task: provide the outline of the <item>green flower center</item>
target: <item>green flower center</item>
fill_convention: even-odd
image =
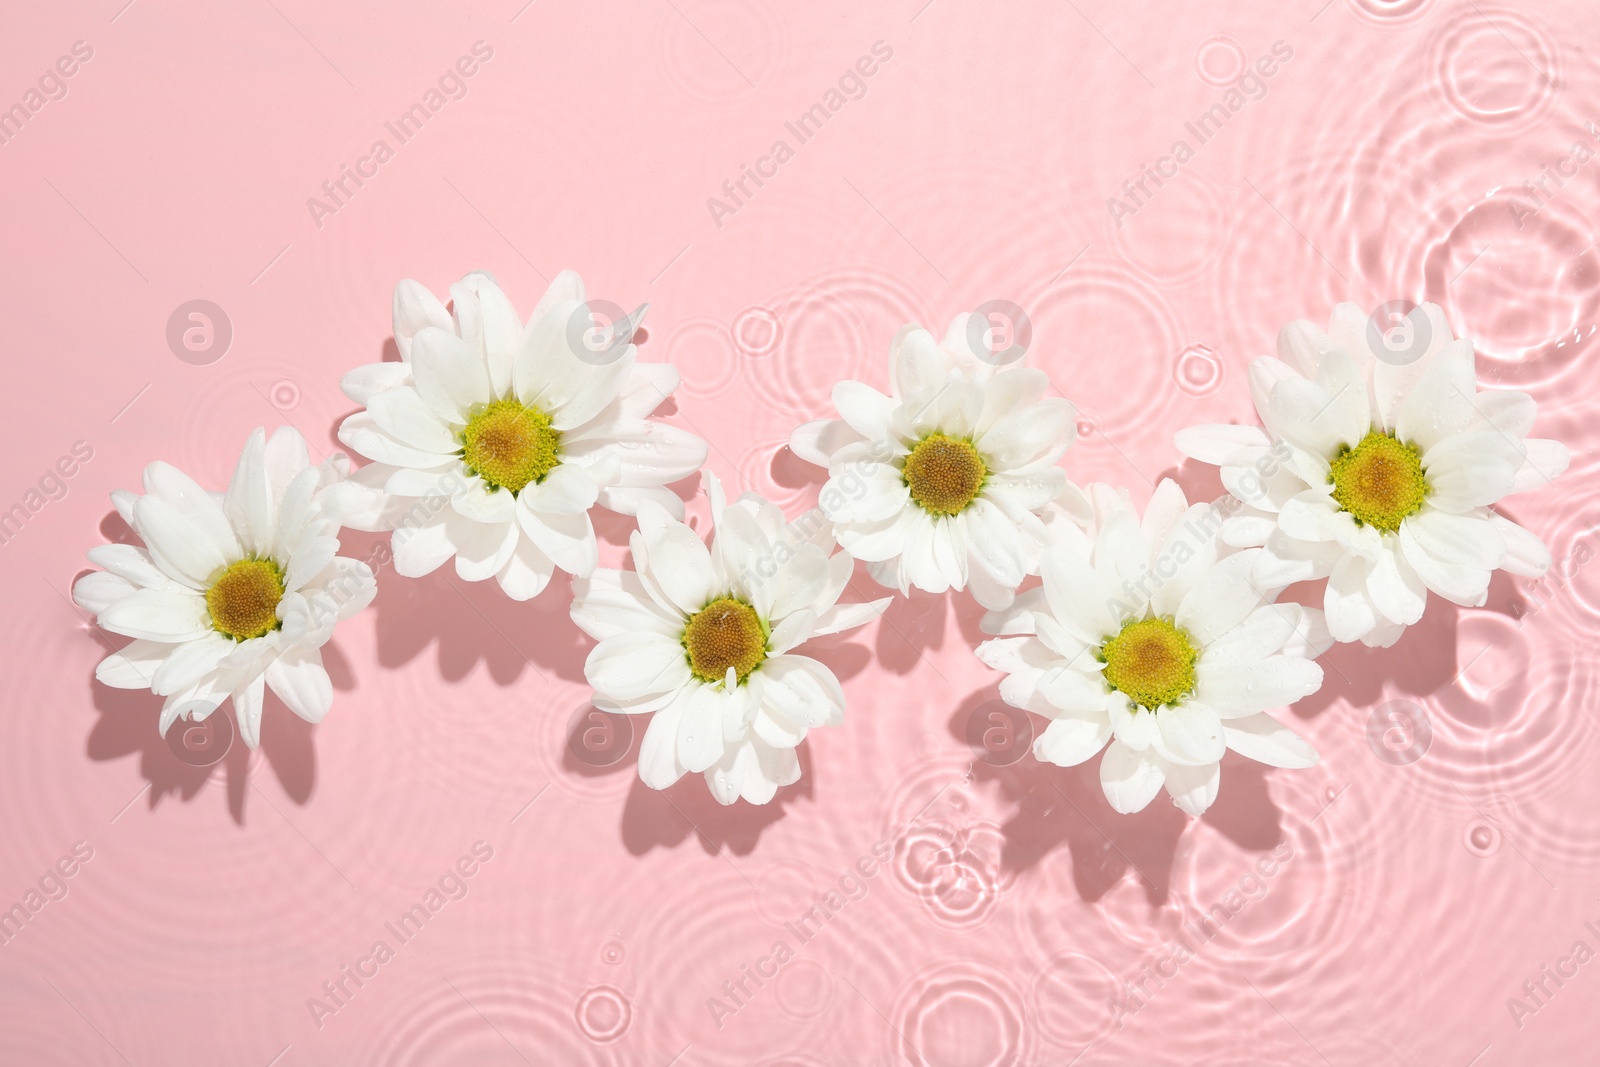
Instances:
[[[987,466],[970,440],[952,437],[939,431],[929,435],[912,448],[905,460],[902,474],[912,500],[927,512],[940,516],[952,516],[965,510],[978,496],[988,475]]]
[[[550,416],[535,408],[525,406],[514,399],[506,398],[489,403],[471,417],[461,433],[463,461],[468,470],[482,478],[491,490],[504,488],[516,494],[529,484],[540,481],[561,462],[561,432],[552,428]]]
[[[1405,518],[1417,512],[1423,505],[1428,489],[1418,449],[1389,435],[1372,429],[1354,448],[1345,447],[1331,463],[1329,479],[1335,501],[1359,523],[1390,532],[1396,532]]]
[[[1175,705],[1194,690],[1196,680],[1195,667],[1198,652],[1185,632],[1165,618],[1150,618],[1127,624],[1101,647],[1099,657],[1104,664],[1104,677],[1108,684],[1125,695],[1134,703],[1151,711],[1165,705]]]
[[[729,667],[735,670],[740,683],[766,659],[768,631],[751,605],[730,597],[723,597],[713,601],[690,618],[685,626],[682,641],[688,655],[691,673],[702,682],[715,683],[724,681]]]
[[[259,638],[281,626],[276,611],[285,590],[282,570],[271,559],[245,559],[229,565],[206,592],[205,599],[211,623],[216,631],[236,641]]]

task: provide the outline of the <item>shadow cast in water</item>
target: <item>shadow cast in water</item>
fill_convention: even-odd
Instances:
[[[449,562],[421,578],[405,578],[386,566],[379,575],[377,594],[373,603],[379,664],[386,669],[403,666],[436,645],[438,670],[447,681],[460,681],[482,662],[497,685],[510,686],[531,666],[569,681],[583,681],[582,667],[590,644],[571,621],[567,609],[572,597],[570,576],[558,570],[542,595],[524,603],[509,599],[494,580],[465,582],[455,574],[453,563]],[[390,534],[355,534],[346,530],[343,553],[372,561],[385,558],[380,550]]]
[[[706,853],[714,856],[726,849],[737,856],[751,855],[765,830],[786,816],[786,806],[800,799],[812,799],[814,778],[807,741],[797,748],[802,774],[798,783],[780,788],[773,800],[764,805],[753,805],[741,800],[725,807],[713,798],[702,773],[687,774],[667,790],[651,790],[635,777],[624,807],[621,822],[621,840],[629,852],[638,857],[656,848],[675,848],[695,835]],[[636,765],[628,764],[636,776]]]
[[[91,673],[89,683],[99,718],[87,737],[86,755],[94,761],[111,761],[137,754],[140,774],[149,784],[147,807],[154,811],[165,797],[172,796],[189,803],[218,776],[225,787],[229,811],[235,822],[242,826],[253,755],[239,737],[232,703],[227,701],[203,722],[175,721],[164,739],[157,731],[162,698],[143,690],[114,689],[95,681]],[[264,705],[259,752],[293,804],[305,806],[316,789],[314,726],[295,715],[269,690]],[[331,643],[323,649],[336,689],[348,689],[348,668],[343,669],[344,685],[333,664],[345,659]]]
[[[982,735],[968,725],[999,704],[997,683],[968,695],[947,723],[952,736],[974,750],[973,780],[996,783],[1016,810],[1003,825],[1002,867],[1011,875],[1031,869],[1065,846],[1071,858],[1074,883],[1082,901],[1093,904],[1128,876],[1141,881],[1149,905],[1159,907],[1169,900],[1174,859],[1181,837],[1194,820],[1174,806],[1163,791],[1143,811],[1129,815],[1118,814],[1105,799],[1099,780],[1100,755],[1070,769],[1042,763],[1031,755],[1031,739],[1048,724],[1042,717],[1028,715],[1023,732],[992,754],[971,740]],[[1218,801],[1200,818],[1242,849],[1268,851],[1282,839],[1281,812],[1272,801],[1266,785],[1266,767],[1230,753],[1224,757]],[[1020,711],[1010,721],[1022,722]]]

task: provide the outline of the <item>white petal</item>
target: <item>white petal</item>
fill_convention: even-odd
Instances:
[[[445,330],[429,328],[418,333],[414,342],[411,362],[416,394],[436,417],[444,423],[459,426],[467,422],[470,409],[494,399],[489,373],[483,357],[460,338]],[[410,440],[397,432],[401,440]]]
[[[574,598],[570,611],[573,621],[586,633],[597,640],[627,632],[652,632],[675,638],[682,629],[682,619],[672,616],[655,604],[635,572],[615,569],[598,569],[590,578],[573,580]]]
[[[236,643],[214,632],[200,638],[184,642],[174,646],[151,680],[150,688],[156,695],[167,696],[193,686],[219,666],[227,655],[234,651]]]
[[[1367,590],[1374,605],[1382,616],[1392,622],[1410,626],[1420,620],[1426,605],[1426,586],[1410,565],[1401,551],[1392,548],[1381,553],[1367,580]]]
[[[175,648],[172,644],[143,640],[134,640],[121,649],[106,656],[97,666],[95,676],[102,684],[120,689],[148,689],[151,685],[156,671]]]
[[[524,487],[518,498],[521,504],[534,512],[555,514],[574,515],[586,512],[595,504],[600,487],[587,471],[571,463],[562,463],[550,471],[542,481]]]
[[[75,583],[72,590],[72,599],[76,604],[92,614],[98,615],[106,609],[134,592],[137,587],[131,582],[119,575],[105,571],[97,571],[86,575]]]
[[[1325,591],[1324,608],[1328,628],[1336,640],[1346,642],[1358,640],[1379,622],[1378,612],[1367,591],[1367,581],[1374,564],[1354,555],[1344,557],[1334,566]]]
[[[841,420],[822,419],[802,424],[791,433],[789,448],[796,456],[809,463],[824,467],[828,466],[834,453],[844,446],[862,442],[862,437]]]
[[[1251,572],[1257,550],[1246,550],[1222,559],[1201,577],[1180,605],[1174,621],[1190,635],[1201,647],[1205,647],[1244,620],[1265,598],[1251,582]]]
[[[845,708],[844,695],[838,679],[825,665],[808,657],[795,655],[771,655],[759,668],[763,676],[763,702],[791,721],[813,728],[841,722]]]
[[[1417,545],[1442,562],[1483,569],[1496,569],[1505,557],[1505,544],[1496,526],[1490,522],[1488,512],[1477,512],[1465,515],[1425,509],[1406,520]]]
[[[259,746],[265,679],[263,674],[258,674],[232,694],[233,703],[240,730],[240,734],[247,746],[253,749]]]
[[[683,710],[689,695],[687,691],[679,690],[671,701],[653,716],[641,745],[638,768],[641,781],[649,788],[664,789],[676,782],[685,772],[677,757],[677,736]]]
[[[1416,443],[1424,452],[1443,439],[1466,430],[1477,416],[1473,404],[1476,392],[1475,357],[1470,341],[1451,341],[1426,368],[1415,385],[1399,403],[1394,432],[1401,440]]]
[[[320,649],[301,646],[285,651],[265,669],[265,681],[291,711],[306,721],[314,724],[322,721],[331,706],[333,693],[331,681],[323,665]]]
[[[527,537],[559,567],[571,574],[581,577],[592,573],[598,562],[598,547],[591,521],[586,513],[575,515],[560,515],[549,513],[536,513],[524,506],[519,506],[516,511],[517,522]]]
[[[241,553],[239,543],[217,497],[204,490],[187,475],[169,464],[159,461],[149,465],[144,472],[144,481],[148,496],[162,499],[188,522],[225,559],[236,559]]]
[[[1199,765],[1220,760],[1225,749],[1221,721],[1214,710],[1196,701],[1190,701],[1176,707],[1165,707],[1154,713],[1158,731],[1153,743],[1158,752],[1169,761],[1189,765]]]
[[[1201,816],[1215,800],[1220,786],[1220,763],[1213,762],[1196,766],[1188,766],[1169,763],[1162,767],[1165,788],[1179,809],[1192,816]]]
[[[520,536],[511,555],[496,576],[498,584],[511,599],[521,601],[532,599],[544,590],[553,574],[554,564],[532,542]]]
[[[1216,711],[1222,719],[1231,719],[1290,704],[1317,691],[1323,680],[1323,669],[1315,663],[1291,656],[1273,655],[1260,660],[1225,663],[1200,662],[1196,669],[1196,698]]]
[[[1211,424],[1191,427],[1177,432],[1174,437],[1174,445],[1182,454],[1208,464],[1221,466],[1242,449],[1267,446],[1271,443],[1268,436],[1260,427],[1228,424]]]
[[[451,523],[450,537],[455,549],[455,563],[457,575],[463,580],[473,582],[485,580],[498,574],[510,559],[522,535],[515,522],[489,523],[463,521]]]
[[[405,362],[381,362],[357,367],[346,373],[340,381],[340,388],[351,401],[363,407],[374,394],[410,383],[411,377],[409,364]]]
[[[448,534],[448,512],[425,523],[396,530],[391,539],[396,572],[405,577],[422,577],[435,570],[455,554],[455,545]]]
[[[135,503],[135,514],[139,531],[144,538],[157,565],[173,578],[195,589],[204,589],[229,562],[212,538],[206,536],[196,524],[166,500],[153,495],[146,495]]]
[[[734,699],[732,695],[709,685],[689,686],[684,703],[677,736],[677,762],[688,772],[702,771],[719,761],[724,752],[723,719]]]
[[[619,634],[604,639],[590,652],[585,667],[585,675],[590,685],[600,694],[615,700],[628,700],[676,689],[688,683],[691,676],[682,644],[658,633],[639,632]]]
[[[1119,741],[1112,741],[1100,765],[1100,777],[1103,791],[1112,808],[1120,813],[1127,814],[1143,810],[1164,785],[1164,774],[1156,760],[1134,751]]]
[[[657,421],[639,420],[592,426],[562,441],[566,456],[572,459],[598,459],[602,454],[614,458],[618,465],[618,485],[629,487],[661,486],[688,476],[703,466],[708,446],[704,440],[682,429]]]
[[[1399,539],[1400,547],[1407,561],[1430,590],[1459,605],[1472,607],[1481,606],[1486,602],[1488,586],[1492,573],[1489,569],[1442,560],[1435,556],[1420,543],[1411,521],[1402,523]]]
[[[1506,554],[1501,566],[1510,573],[1525,577],[1541,577],[1548,569],[1551,563],[1550,551],[1537,536],[1514,522],[1497,513],[1490,513],[1489,520],[1501,536],[1506,548]]]
[[[1510,492],[1514,494],[1546,486],[1567,470],[1570,460],[1570,454],[1567,446],[1560,441],[1541,439],[1528,439],[1524,441],[1525,459],[1518,471]]]
[[[1223,723],[1228,748],[1246,757],[1274,767],[1298,769],[1313,766],[1319,759],[1314,748],[1296,733],[1269,715],[1263,713]]]
[[[1111,736],[1110,720],[1103,715],[1094,717],[1069,716],[1053,720],[1034,741],[1033,752],[1038,760],[1064,767],[1075,766],[1087,760],[1104,748]]]
[[[413,388],[403,387],[381,393],[370,399],[367,412],[379,428],[404,447],[430,456],[427,463],[418,466],[436,466],[461,449],[461,445],[452,429],[426,405]],[[387,462],[404,462],[389,459],[385,456],[372,456]],[[358,447],[353,441],[351,447]]]
[[[250,436],[240,456],[224,500],[223,509],[246,555],[261,557],[269,555],[273,548],[276,529],[276,502],[272,494],[266,467],[266,438],[263,430],[257,429]]]
[[[213,632],[203,598],[191,592],[172,590],[138,590],[110,605],[99,615],[98,624],[106,630],[135,638],[172,643],[197,639]]]
[[[410,360],[412,338],[421,330],[430,326],[452,329],[452,320],[442,302],[420,283],[406,278],[396,285],[392,301],[393,331],[397,347],[403,360]],[[352,397],[358,404],[362,401]]]
[[[451,505],[456,514],[474,524],[504,525],[514,520],[518,509],[519,498],[504,488],[491,490],[481,479],[473,477],[454,492],[451,498]]]

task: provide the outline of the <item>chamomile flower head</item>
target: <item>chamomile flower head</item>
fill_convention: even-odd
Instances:
[[[301,434],[285,427],[268,439],[260,428],[248,438],[226,494],[209,493],[173,466],[158,461],[145,469],[143,496],[118,490],[111,495],[117,511],[146,545],[108,544],[90,550],[89,560],[106,569],[86,575],[75,584],[73,597],[105,630],[134,639],[98,664],[96,679],[112,687],[149,690],[165,699],[158,725],[163,736],[176,718],[202,720],[231,697],[242,736],[252,748],[258,744],[265,687],[273,690],[293,712],[310,722],[320,722],[331,706],[332,686],[319,653],[338,623],[369,604],[377,587],[367,564],[338,555],[339,515],[329,504],[349,465],[341,454],[312,467]]]
[[[602,569],[575,582],[571,616],[597,642],[584,667],[597,709],[653,715],[641,747],[639,773],[646,786],[662,790],[687,773],[703,773],[715,798],[725,805],[740,798],[761,805],[801,776],[796,748],[812,728],[841,723],[845,702],[839,681],[823,663],[795,651],[809,639],[858,627],[880,614],[890,602],[838,604],[854,565],[849,553],[833,551],[823,523],[787,525],[779,507],[751,493],[728,504],[717,478],[705,473],[714,533],[710,547],[688,526],[651,501],[641,504],[631,546],[635,570]]]
[[[401,281],[394,295],[394,334],[401,360],[359,367],[345,376],[343,389],[366,409],[344,420],[339,440],[374,462],[356,472],[345,492],[347,524],[363,530],[392,529],[396,571],[410,577],[425,575],[453,558],[457,575],[468,582],[494,578],[510,597],[524,601],[542,592],[557,567],[579,577],[592,573],[597,563],[597,543],[588,510],[597,505],[631,516],[647,500],[680,516],[683,502],[665,486],[698,470],[707,453],[704,440],[648,417],[676,388],[680,377],[670,365],[638,363],[626,329],[598,353],[589,347],[592,321],[581,280],[570,270],[558,276],[525,324],[490,275],[473,273],[451,288],[451,310],[418,282]]]
[[[1062,766],[1080,765],[1105,749],[1099,770],[1103,791],[1114,809],[1126,813],[1143,809],[1163,786],[1180,809],[1197,816],[1209,807],[1219,792],[1221,759],[1227,749],[1269,765],[1290,768],[1310,767],[1318,757],[1309,744],[1266,712],[1317,691],[1323,670],[1311,660],[1330,644],[1320,612],[1291,603],[1267,603],[1248,578],[1260,549],[1234,551],[1218,542],[1222,512],[1212,505],[1189,505],[1175,482],[1161,482],[1141,519],[1126,498],[1102,484],[1090,487],[1095,514],[1087,530],[1060,526],[1041,564],[1042,584],[1019,595],[1010,608],[985,615],[983,629],[998,636],[977,648],[982,661],[1007,674],[999,688],[1004,701],[1052,720],[1033,745],[1036,758]]]
[[[1494,569],[1536,578],[1549,567],[1549,552],[1539,538],[1492,508],[1510,494],[1546,485],[1568,467],[1568,449],[1557,441],[1528,438],[1537,411],[1533,398],[1517,390],[1478,390],[1472,343],[1454,338],[1439,307],[1423,304],[1411,314],[1421,324],[1413,350],[1397,359],[1353,303],[1336,306],[1327,333],[1302,320],[1280,331],[1277,358],[1255,359],[1249,374],[1252,397],[1263,426],[1198,426],[1177,433],[1176,445],[1187,456],[1220,466],[1223,483],[1244,506],[1224,527],[1223,538],[1233,546],[1261,546],[1252,579],[1264,589],[1327,578],[1324,607],[1330,633],[1338,640],[1387,647],[1422,616],[1429,591],[1462,606],[1482,606]]]
[[[921,326],[907,325],[895,336],[889,354],[889,396],[859,381],[841,381],[832,395],[840,419],[809,422],[793,431],[790,447],[801,458],[829,469],[819,502],[841,546],[865,562],[879,583],[907,594],[912,587],[932,592],[968,589],[987,608],[1005,607],[1026,575],[1037,573],[1039,553],[1047,537],[1047,518],[1086,521],[1089,503],[1057,463],[1076,437],[1075,408],[1067,399],[1044,396],[1050,384],[1043,371],[1019,366],[1001,367],[977,357],[969,337],[970,315],[958,316],[941,344]]]

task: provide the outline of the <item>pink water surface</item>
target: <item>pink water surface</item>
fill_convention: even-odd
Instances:
[[[632,1065],[1587,1064],[1598,1061],[1600,976],[1600,932],[1596,512],[1599,146],[1600,34],[1588,4],[1354,0],[1184,4],[678,0],[348,4],[284,0],[107,0],[50,5],[10,2],[0,40],[0,105],[40,105],[0,148],[6,389],[0,395],[0,509],[41,504],[0,548],[5,699],[0,731],[0,908],[61,891],[0,948],[0,1063],[77,1065],[628,1064]],[[820,479],[782,448],[794,423],[825,414],[835,379],[887,384],[883,353],[895,328],[1007,299],[1032,317],[1031,358],[1081,407],[1081,440],[1064,461],[1075,480],[1124,483],[1141,504],[1163,474],[1203,497],[1221,491],[1211,471],[1179,464],[1170,433],[1195,422],[1252,420],[1243,371],[1291,318],[1324,319],[1337,301],[1434,300],[1479,348],[1483,382],[1530,390],[1574,459],[1564,480],[1505,509],[1551,544],[1558,574],[1538,583],[1499,577],[1483,610],[1438,603],[1396,649],[1331,651],[1325,689],[1285,714],[1324,754],[1311,771],[1276,771],[1230,757],[1216,807],[1193,821],[1163,801],[1121,818],[1100,797],[1094,764],[1068,771],[967,743],[992,722],[997,678],[974,657],[978,614],[965,598],[918,595],[821,655],[845,681],[849,716],[802,748],[805,778],[766,808],[716,806],[697,777],[655,794],[634,776],[640,731],[586,717],[585,639],[567,619],[568,582],[523,605],[443,571],[417,581],[383,570],[375,608],[341,627],[329,652],[337,703],[314,729],[270,698],[259,753],[234,744],[218,762],[157,737],[157,699],[92,683],[108,644],[66,595],[89,546],[124,535],[106,497],[162,457],[220,489],[251,426],[295,425],[325,455],[348,404],[338,378],[386,352],[392,284],[491,270],[525,311],[566,266],[617,305],[652,304],[642,358],[675,362],[685,377],[671,419],[711,441],[710,469],[801,513]],[[193,300],[213,303],[214,337],[168,343]],[[389,926],[440,886],[438,911],[403,944]],[[404,142],[387,127],[433,90],[438,107]],[[793,926],[831,888],[844,903],[819,933]],[[826,122],[803,141],[785,125],[832,101]],[[605,558],[622,560],[628,523],[602,524]],[[1202,142],[1188,127],[1220,102],[1229,117]],[[1146,166],[1178,175],[1127,198]]]

